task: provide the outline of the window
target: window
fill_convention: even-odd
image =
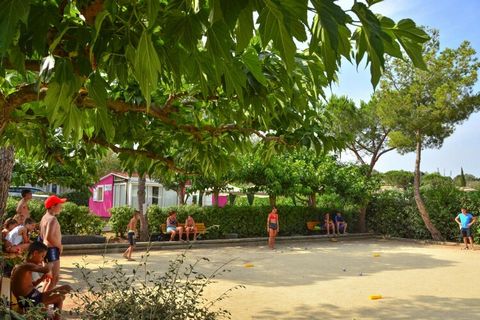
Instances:
[[[158,205],[159,203],[159,187],[157,187],[153,186],[152,189],[152,204]]]
[[[94,189],[93,200],[93,201],[98,202],[103,202],[104,196],[104,186],[98,186]]]

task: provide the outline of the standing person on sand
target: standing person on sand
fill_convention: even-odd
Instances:
[[[277,209],[276,207],[273,207],[267,218],[267,232],[269,236],[268,244],[270,248],[270,249],[274,249],[275,243],[275,239],[279,231],[279,225]]]
[[[129,261],[133,261],[135,260],[131,258],[135,245],[135,239],[137,231],[137,223],[140,217],[140,212],[137,210],[135,210],[134,213],[127,226],[128,234],[129,246],[125,252],[123,253],[123,257],[124,257]]]
[[[60,225],[57,219],[57,217],[62,210],[63,204],[68,200],[64,198],[60,198],[55,195],[52,195],[45,200],[45,204],[46,212],[40,222],[40,232],[39,236],[41,240],[48,248],[46,256],[46,261],[50,266],[52,273],[52,279],[47,284],[44,289],[45,292],[54,289],[59,280],[60,264],[60,256],[63,250],[62,243],[62,237]]]
[[[30,200],[31,200],[33,195],[31,190],[29,189],[25,189],[21,191],[21,193],[22,199],[19,201],[16,210],[16,214],[19,215],[23,216],[24,220],[28,218],[30,218],[30,212],[28,204]]]
[[[465,247],[463,248],[467,250],[469,249],[468,244],[470,241],[470,249],[474,249],[473,239],[472,237],[471,230],[471,226],[476,222],[477,218],[472,215],[472,214],[468,212],[466,208],[461,208],[461,213],[459,213],[455,219],[455,220],[459,226],[464,241]]]

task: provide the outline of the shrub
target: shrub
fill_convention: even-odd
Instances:
[[[61,214],[58,216],[58,220],[61,226],[62,233],[76,235],[86,235],[99,234],[103,228],[104,224],[103,220],[97,216],[93,215],[89,210],[88,207],[82,206],[78,206],[74,203],[68,202],[64,204]],[[38,223],[46,212],[43,201],[32,199],[29,203],[31,217]],[[14,216],[16,212],[16,208],[19,198],[8,197],[7,201],[6,218]]]
[[[134,213],[134,209],[128,206],[123,206],[121,207],[115,207],[110,209],[111,217],[109,221],[113,231],[119,236],[123,237],[126,231],[127,226]]]
[[[62,198],[67,198],[69,203],[70,202],[74,203],[80,206],[88,206],[89,202],[89,199],[91,196],[90,192],[74,191],[73,192],[69,192],[65,193],[60,196]]]
[[[58,220],[61,226],[63,234],[80,235],[89,235],[100,234],[102,230],[105,223],[101,218],[91,213],[88,207],[82,206],[78,206],[74,203],[68,202],[64,204],[63,209],[61,213],[58,217]]]
[[[379,193],[372,200],[369,205],[367,217],[368,228],[377,232],[386,235],[417,239],[430,239],[431,235],[426,228],[417,208],[413,195],[412,189],[403,192],[393,191]],[[422,188],[421,192],[432,222],[446,239],[450,241],[458,241],[459,237],[459,229],[454,219],[459,214],[461,206],[466,206],[474,215],[478,215],[480,208],[480,192],[463,192],[457,189],[450,184],[441,184],[431,188]],[[473,229],[478,234],[480,228],[478,223]],[[478,243],[480,239],[477,234],[476,239]]]
[[[230,318],[230,313],[223,309],[212,310],[218,302],[226,298],[228,293],[234,289],[244,287],[238,286],[230,289],[216,299],[209,301],[204,298],[205,289],[219,273],[226,272],[225,268],[226,264],[220,266],[213,273],[208,276],[198,272],[195,268],[203,261],[209,261],[205,258],[199,259],[191,265],[186,262],[186,255],[182,254],[175,260],[170,262],[168,270],[164,275],[147,271],[147,261],[143,262],[129,274],[116,261],[112,272],[103,267],[93,273],[83,266],[77,265],[80,271],[85,284],[84,288],[88,288],[88,294],[80,291],[75,294],[77,300],[81,305],[74,311],[83,319],[95,319],[99,320],[122,319],[134,320],[153,319],[161,319],[182,320],[187,319],[214,320],[224,318]]]

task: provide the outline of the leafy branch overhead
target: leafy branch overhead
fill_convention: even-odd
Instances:
[[[140,154],[151,160],[149,168],[159,165],[180,168],[192,161],[197,161],[203,169],[226,164],[233,151],[250,148],[255,138],[265,141],[274,149],[300,145],[314,148],[319,151],[335,148],[337,143],[324,130],[328,122],[320,103],[324,88],[334,81],[343,57],[358,64],[365,60],[370,66],[373,86],[377,84],[385,62],[385,54],[400,58],[404,51],[417,67],[424,67],[420,49],[429,37],[410,20],[395,21],[373,13],[370,7],[379,1],[352,1],[351,10],[344,10],[332,0],[241,0],[151,0],[129,1],[101,0],[54,1],[28,0],[0,0],[0,144],[16,143],[19,129],[34,124],[40,131],[53,130],[71,140],[114,147],[128,155]],[[308,49],[302,51],[297,48],[298,42]]]

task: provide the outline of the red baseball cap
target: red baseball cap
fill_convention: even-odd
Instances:
[[[53,195],[49,197],[45,200],[45,208],[48,209],[55,205],[59,204],[60,203],[64,203],[68,200],[65,198],[60,198],[57,196],[55,195]]]

